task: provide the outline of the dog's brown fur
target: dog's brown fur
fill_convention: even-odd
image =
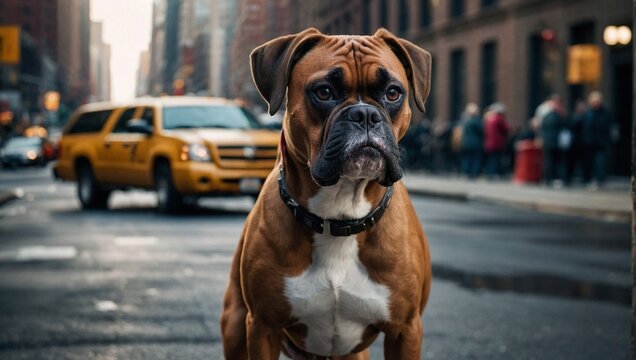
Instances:
[[[338,66],[344,69],[346,86],[350,89],[351,101],[358,101],[357,96],[368,102],[374,102],[364,90],[367,83],[375,80],[377,66],[388,68],[403,84],[409,84],[416,104],[422,110],[430,85],[430,54],[406,41],[397,38],[384,29],[371,36],[325,36],[313,28],[297,34],[275,39],[256,49],[251,55],[253,76],[258,89],[269,104],[271,113],[275,113],[281,105],[287,91],[287,110],[283,124],[287,153],[279,155],[279,162],[285,161],[287,183],[291,193],[304,205],[320,189],[312,179],[308,166],[314,159],[322,145],[323,119],[310,109],[305,98],[305,86],[310,79],[324,75],[326,70]],[[313,231],[295,220],[278,195],[277,167],[265,182],[260,196],[249,216],[235,253],[221,321],[225,355],[227,359],[278,359],[284,343],[297,349],[303,346],[307,328],[291,316],[291,310],[284,293],[284,278],[301,274],[311,263]],[[352,354],[334,359],[368,359],[367,348],[381,331],[385,333],[385,357],[389,359],[420,359],[422,332],[421,315],[429,295],[431,275],[428,245],[404,185],[399,182],[394,185],[394,196],[383,218],[373,228],[357,235],[359,258],[373,281],[387,286],[390,290],[390,322],[369,324],[361,341]],[[412,112],[406,100],[399,113],[391,119],[393,133],[398,140],[406,133]],[[384,193],[383,187],[373,180],[365,189],[366,199],[376,207]],[[300,350],[308,358],[314,358]]]

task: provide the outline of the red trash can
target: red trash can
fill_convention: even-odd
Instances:
[[[542,179],[542,151],[540,147],[535,144],[533,140],[521,140],[516,143],[516,153],[514,175],[513,179],[515,183],[540,183]]]

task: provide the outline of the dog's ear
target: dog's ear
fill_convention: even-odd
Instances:
[[[316,28],[309,28],[297,34],[278,37],[260,46],[253,50],[250,56],[250,63],[253,80],[259,92],[268,104],[269,108],[269,114],[274,115],[279,109],[284,99],[291,69],[295,62],[303,56],[323,35]]]
[[[413,93],[414,101],[422,113],[425,109],[424,105],[430,91],[431,79],[431,55],[425,50],[406,40],[398,38],[385,29],[381,28],[372,36],[382,39],[393,51],[402,63],[405,68]]]

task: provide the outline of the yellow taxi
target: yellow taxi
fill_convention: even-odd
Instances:
[[[228,99],[196,97],[161,97],[157,98],[141,98],[125,104],[97,103],[82,106],[73,114],[60,139],[58,159],[53,169],[55,177],[69,181],[77,181],[77,194],[83,208],[106,208],[111,190],[134,188],[153,189],[157,191],[158,209],[164,212],[176,211],[183,203],[184,197],[194,197],[218,195],[258,194],[264,180],[275,165],[280,132],[266,129],[245,109]]]

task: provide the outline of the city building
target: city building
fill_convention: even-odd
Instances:
[[[178,92],[183,90],[183,85],[178,81],[176,76],[180,66],[181,52],[179,37],[180,9],[182,1],[178,0],[163,0],[167,2],[165,9],[164,31],[165,37],[164,37],[162,53],[163,58],[162,77],[162,83],[161,92],[171,94],[178,94]]]
[[[163,90],[164,49],[165,39],[165,22],[167,1],[163,0],[154,0],[153,3],[151,31],[150,54],[150,64],[147,89],[150,95],[159,95]]]
[[[208,94],[208,77],[210,52],[209,45],[209,0],[181,0],[181,11],[179,21],[179,46],[180,50],[179,67],[175,79],[179,84],[183,83],[184,88],[179,90],[185,93],[202,94]]]
[[[265,0],[239,0],[236,5],[235,32],[232,44],[231,52],[230,71],[230,96],[246,98],[253,102],[260,102],[259,96],[254,86],[253,86],[249,68],[249,55],[252,49],[265,41]]]
[[[229,97],[229,92],[231,48],[235,25],[235,0],[155,0],[153,4],[152,27],[152,37],[149,49],[149,68],[147,93],[152,95],[171,94],[191,94]]]
[[[136,84],[135,95],[138,97],[142,96],[149,95],[150,91],[149,87],[150,65],[150,50],[145,50],[140,53],[138,69],[136,75]]]
[[[231,54],[231,46],[235,28],[235,1],[231,0],[209,0],[210,15],[209,22],[209,68],[208,73],[209,77],[208,81],[210,96],[228,97],[229,93],[229,73]]]
[[[304,2],[293,0],[296,18],[292,22],[294,32],[312,25],[327,33],[372,34],[378,27],[385,27],[397,35],[408,39],[428,50],[433,55],[432,90],[427,105],[427,117],[434,120],[456,122],[467,102],[474,102],[484,107],[498,101],[507,106],[509,119],[517,129],[527,128],[537,106],[553,93],[561,95],[568,109],[572,110],[577,100],[584,99],[591,90],[601,90],[608,106],[612,110],[619,128],[620,138],[613,148],[613,163],[609,166],[615,174],[627,175],[629,171],[632,101],[631,96],[633,57],[631,37],[626,46],[616,41],[616,27],[632,35],[632,3],[625,0],[483,0],[476,1],[460,0],[355,0],[343,3],[335,0]]]
[[[43,2],[39,0],[4,0],[0,2],[0,24],[7,24],[20,25],[23,31],[29,34],[36,43],[39,52],[49,55],[53,61],[58,61],[57,55],[58,31],[58,18],[50,15],[57,13],[58,5],[58,1],[49,1]]]
[[[62,101],[68,104],[70,108],[74,108],[89,100],[90,90],[90,29],[90,0],[57,0],[58,39],[57,44],[57,61],[59,65],[59,72],[62,95]],[[50,13],[46,16],[55,16]]]
[[[106,101],[110,99],[110,45],[103,41],[102,27],[102,23],[91,21],[90,42],[90,101]]]
[[[238,0],[236,11],[235,30],[231,52],[230,79],[230,97],[242,97],[252,104],[264,105],[252,81],[249,64],[249,55],[254,48],[273,38],[290,33],[295,19],[294,4],[289,0]],[[307,2],[306,6],[315,6],[312,4]]]
[[[18,35],[11,40],[18,43],[21,54],[13,63],[0,63],[0,100],[10,103],[12,110],[19,114],[20,120],[30,121],[44,111],[42,98],[46,92],[53,91],[59,93],[62,106],[65,110],[59,119],[64,122],[66,114],[77,106],[89,100],[92,88],[90,68],[92,61],[90,54],[91,38],[91,27],[89,15],[90,0],[53,0],[49,1],[29,0],[2,0],[0,4],[0,27],[17,29]],[[108,56],[109,49],[104,49],[102,56]],[[109,69],[103,69],[102,76],[106,75]]]

